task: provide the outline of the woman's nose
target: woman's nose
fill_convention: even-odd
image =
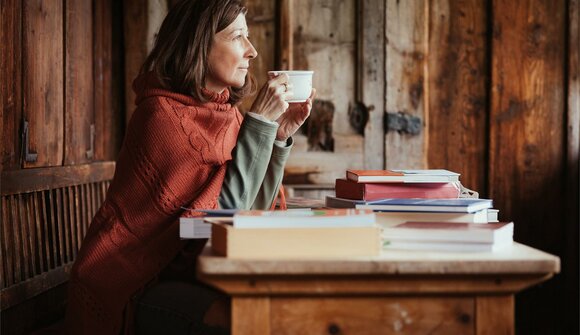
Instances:
[[[246,49],[246,57],[252,59],[256,58],[258,54],[252,43],[247,39],[246,40],[247,44]]]

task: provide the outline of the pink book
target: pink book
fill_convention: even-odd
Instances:
[[[387,198],[434,198],[439,199],[458,198],[460,194],[460,187],[459,182],[441,183],[359,183],[345,179],[336,179],[336,197],[348,199],[361,200],[369,201]]]

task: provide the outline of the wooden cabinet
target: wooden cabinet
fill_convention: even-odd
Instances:
[[[120,145],[124,121],[121,86],[122,70],[118,61],[121,41],[113,35],[113,29],[120,29],[120,4],[109,1],[73,0],[46,1],[34,0],[11,0],[2,2],[2,70],[0,93],[2,103],[1,118],[2,139],[0,156],[2,160],[0,189],[1,267],[0,294],[2,313],[2,334],[20,334],[32,329],[40,322],[61,313],[64,305],[64,283],[91,219],[102,202],[114,170],[114,160]]]

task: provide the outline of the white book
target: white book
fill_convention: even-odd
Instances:
[[[180,238],[185,239],[206,239],[211,237],[211,224],[206,222],[205,222],[203,218],[188,218],[182,217],[179,222],[180,234]]]
[[[374,212],[370,210],[344,209],[327,209],[323,210],[302,210],[268,211],[257,210],[247,211],[240,211],[235,214],[233,218],[233,226],[236,228],[321,228],[352,227],[371,227],[376,225],[376,217]]]
[[[513,234],[514,226],[513,222],[503,222],[483,224],[479,224],[455,222],[407,222],[388,227],[383,227],[382,236],[387,241],[397,241],[401,240],[421,242],[466,243],[503,243],[507,241],[513,241]]]
[[[488,210],[484,209],[473,213],[459,213],[437,212],[399,212],[395,211],[383,212],[376,212],[377,223],[384,226],[388,226],[406,222],[408,221],[423,222],[431,222],[435,221],[440,222],[444,221],[449,222],[462,222],[483,224],[494,221],[489,221]]]
[[[463,243],[459,242],[455,243],[445,242],[432,242],[420,241],[398,240],[384,241],[384,250],[406,250],[423,251],[446,252],[494,252],[502,250],[509,247],[513,244],[513,241],[506,241],[499,243]]]
[[[492,199],[486,199],[461,198],[455,199],[406,199],[394,198],[392,199],[385,199],[373,201],[366,205],[359,204],[355,205],[357,209],[369,209],[377,211],[399,211],[422,212],[453,212],[472,213],[484,209],[492,208]]]

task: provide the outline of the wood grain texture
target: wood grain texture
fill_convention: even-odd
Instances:
[[[277,21],[278,40],[276,42],[276,65],[279,70],[289,70],[293,69],[293,48],[294,48],[292,20],[293,14],[293,8],[295,7],[294,0],[278,0]]]
[[[427,66],[429,13],[429,1],[425,0],[399,1],[395,0],[386,0],[386,44],[385,48],[386,68],[386,87],[385,104],[387,113],[396,113],[400,112],[419,117],[422,121],[421,132],[417,135],[412,135],[395,131],[387,132],[385,142],[385,167],[391,169],[417,169],[426,168],[426,148],[428,116],[428,70]]]
[[[352,0],[308,2],[294,1],[291,23],[293,34],[293,70],[314,70],[313,85],[317,91],[316,99],[334,105],[334,111],[330,123],[332,127],[332,137],[337,143],[341,136],[357,136],[361,139],[356,142],[360,146],[350,148],[350,151],[334,148],[333,155],[350,158],[337,158],[342,164],[332,167],[326,160],[330,153],[318,151],[308,151],[308,144],[300,150],[294,148],[286,165],[287,171],[306,170],[300,183],[330,183],[343,174],[342,166],[353,168],[362,168],[363,162],[362,158],[363,144],[362,138],[350,124],[348,113],[356,101],[357,61],[356,1]],[[298,134],[293,138],[298,142],[308,142],[304,135]],[[317,113],[315,108],[312,113]]]
[[[123,65],[123,36],[118,32],[122,30],[121,13],[123,3],[110,0],[94,1],[93,14],[93,40],[94,59],[93,63],[95,126],[95,160],[99,161],[108,160],[115,160],[122,141],[125,119],[125,107],[124,100],[125,78]]]
[[[126,113],[125,120],[129,120],[135,109],[135,94],[132,89],[133,80],[137,77],[141,67],[153,46],[155,37],[168,10],[166,0],[129,0],[123,2],[123,11],[125,59],[125,107]]]
[[[564,194],[563,180],[565,173],[565,133],[565,78],[564,74],[566,5],[564,0],[547,2],[534,0],[523,2],[495,0],[493,5],[492,74],[490,124],[489,183],[490,195],[500,212],[500,218],[516,221],[514,239],[558,255],[563,255],[564,247],[562,240],[565,203],[560,196]],[[564,298],[557,279],[537,290],[526,292],[518,296],[517,329],[523,333],[563,333],[563,314],[558,312],[558,307]],[[534,320],[533,324],[526,320]]]
[[[488,296],[478,296],[475,300],[475,308],[477,317],[476,322],[476,330],[475,334],[480,335],[510,335],[514,334],[514,307],[515,307],[513,295],[507,295],[497,296],[492,295]]]
[[[271,306],[271,334],[403,334],[474,334],[475,312],[473,299],[468,297],[460,298],[453,298],[441,297],[430,299],[403,297],[386,297],[381,298],[375,297],[322,297],[317,299],[293,297],[272,299]]]
[[[1,25],[0,34],[3,45],[0,51],[0,76],[2,79],[0,82],[0,97],[2,108],[0,111],[1,122],[0,129],[0,135],[2,139],[1,150],[1,169],[8,170],[19,168],[20,164],[20,140],[19,136],[20,122],[22,111],[22,46],[22,0],[7,0],[2,2],[2,6],[0,6],[0,19]]]
[[[237,297],[232,300],[232,335],[252,334],[261,335],[271,334],[270,317],[270,301],[268,298],[260,297]]]
[[[488,67],[489,46],[487,38],[488,24],[487,1],[472,0],[450,1],[431,1],[430,13],[429,46],[429,83],[428,164],[429,168],[443,168],[460,173],[462,185],[479,192],[482,197],[486,194],[487,117],[488,95]]]
[[[385,1],[358,0],[358,34],[357,38],[358,44],[357,49],[358,53],[357,76],[358,81],[357,88],[358,95],[357,99],[367,107],[369,118],[364,130],[364,169],[383,169],[385,153],[385,131],[383,125],[383,121],[385,113],[385,49]]]
[[[487,275],[504,274],[537,274],[558,273],[560,269],[560,262],[558,257],[515,242],[513,246],[498,253],[457,253],[411,252],[392,250],[384,250],[380,256],[372,258],[353,258],[333,260],[273,260],[229,259],[212,254],[210,248],[205,249],[199,260],[198,267],[201,272],[214,275],[226,275],[239,274],[252,275],[256,274],[285,275],[297,275],[302,274],[319,275],[342,274],[395,274],[399,275],[442,274],[456,275],[469,274]]]
[[[258,53],[258,56],[250,62],[250,72],[256,80],[258,90],[268,81],[267,71],[275,70],[276,40],[276,2],[271,0],[256,0],[245,3],[248,10],[246,17],[251,41]],[[245,112],[249,111],[255,97],[255,95],[244,98],[240,110]]]
[[[36,162],[25,162],[23,166],[28,167],[58,166],[62,165],[64,153],[64,83],[63,70],[64,66],[63,35],[63,3],[59,1],[48,1],[35,0],[23,2],[23,56],[23,116],[29,123],[29,150],[38,154]]]
[[[5,195],[22,193],[53,189],[80,184],[110,180],[113,178],[115,167],[115,162],[96,162],[96,163],[73,166],[36,169],[27,169],[2,172],[0,176],[2,184],[1,195]]]
[[[65,0],[66,19],[65,34],[65,103],[64,118],[65,122],[64,165],[75,165],[89,162],[94,159],[94,151],[89,158],[86,151],[94,150],[94,142],[90,130],[95,121],[93,97],[94,90],[93,79],[93,39],[92,2],[88,0]]]
[[[569,21],[568,70],[568,99],[567,122],[567,140],[568,146],[567,150],[566,183],[566,196],[567,204],[565,233],[566,237],[566,253],[563,259],[563,273],[566,273],[565,284],[567,313],[566,320],[566,329],[570,329],[571,333],[580,333],[580,326],[577,321],[580,314],[579,274],[580,236],[579,228],[580,216],[580,110],[580,2],[576,0],[569,0],[568,7]]]

